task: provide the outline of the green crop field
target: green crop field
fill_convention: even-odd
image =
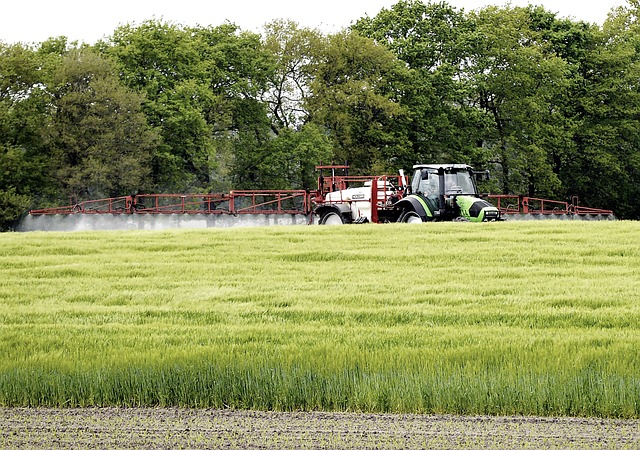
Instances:
[[[367,225],[336,227],[285,227],[191,230],[60,233],[8,233],[0,235],[0,406],[174,406],[274,410],[308,410],[640,418],[640,222],[541,221],[474,224],[466,223],[435,223],[420,225]]]

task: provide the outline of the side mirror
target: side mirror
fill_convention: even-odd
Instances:
[[[429,178],[429,174],[427,170],[425,169],[424,168],[421,172],[421,180],[427,180]]]
[[[481,181],[486,181],[490,180],[490,174],[488,170],[484,170],[486,171],[475,171],[474,174],[476,178],[476,180]]]

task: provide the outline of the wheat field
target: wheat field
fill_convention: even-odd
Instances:
[[[304,226],[193,230],[0,234],[0,406],[80,407],[85,406],[165,406],[289,411],[308,410],[405,413],[564,416],[640,418],[640,222],[542,222],[393,224],[328,227]]]

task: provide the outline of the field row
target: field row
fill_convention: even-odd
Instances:
[[[43,448],[70,449],[113,448],[123,449],[156,448],[185,448],[194,449],[229,448],[250,449],[267,448],[290,449],[416,449],[435,448],[442,449],[487,448],[507,450],[528,448],[561,449],[637,449],[640,444],[640,422],[636,420],[618,420],[520,417],[456,416],[440,416],[307,412],[284,413],[278,412],[144,408],[92,408],[78,409],[18,408],[0,409],[0,448],[39,449]]]

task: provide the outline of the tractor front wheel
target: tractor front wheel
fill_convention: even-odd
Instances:
[[[414,211],[405,211],[400,217],[399,221],[403,223],[421,223],[423,222],[421,217]]]
[[[322,217],[321,218],[319,222],[322,225],[343,225],[344,221],[341,215],[336,212],[329,212]]]

